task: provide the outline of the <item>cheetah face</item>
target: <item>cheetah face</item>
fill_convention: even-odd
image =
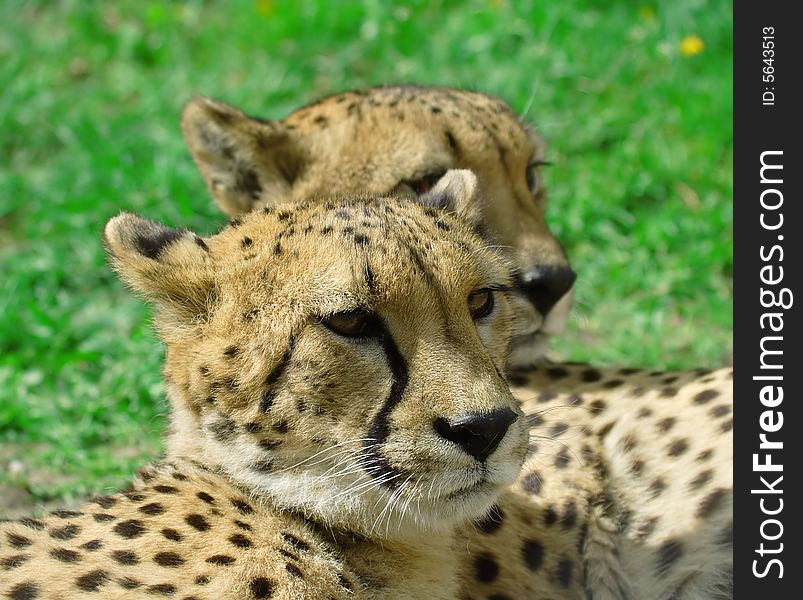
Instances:
[[[526,436],[519,409],[501,376],[511,329],[510,276],[507,264],[462,221],[469,216],[477,179],[468,171],[453,171],[432,192],[449,201],[459,215],[396,198],[366,198],[285,205],[252,212],[214,236],[202,238],[125,214],[110,221],[104,234],[113,264],[124,280],[156,305],[156,327],[167,346],[165,373],[173,406],[173,431],[167,453],[188,456],[226,475],[277,507],[301,511],[324,522],[372,535],[404,535],[411,531],[444,528],[487,511],[500,488],[514,481],[524,457]]]
[[[557,239],[550,233],[544,218],[547,199],[541,180],[541,167],[545,162],[542,141],[501,101],[478,93],[448,89],[408,87],[388,87],[336,95],[296,111],[281,122],[254,119],[222,103],[204,98],[192,99],[185,108],[181,119],[185,138],[213,196],[225,212],[236,217],[255,208],[337,194],[353,194],[361,190],[378,195],[390,193],[421,199],[449,169],[469,169],[477,173],[485,193],[478,197],[479,229],[487,241],[499,246],[512,260],[516,269],[515,290],[511,297],[515,319],[508,363],[513,367],[527,366],[542,357],[548,337],[561,332],[569,312],[575,276]]]

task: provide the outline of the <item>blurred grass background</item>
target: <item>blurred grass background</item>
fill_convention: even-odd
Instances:
[[[148,309],[122,289],[105,265],[99,234],[104,220],[123,208],[208,234],[225,222],[210,200],[184,146],[178,126],[180,105],[194,92],[219,97],[253,114],[278,118],[316,97],[345,89],[396,82],[470,87],[502,96],[534,123],[549,143],[548,157],[556,164],[542,176],[550,190],[549,222],[567,249],[578,273],[577,304],[566,337],[554,345],[555,358],[669,368],[728,363],[732,345],[732,5],[728,1],[678,0],[673,2],[568,0],[557,3],[503,0],[383,2],[269,1],[110,2],[6,0],[0,4],[0,488],[0,512],[27,510],[33,502],[66,501],[125,484],[136,466],[158,454],[166,409],[159,373],[163,350],[148,328]]]

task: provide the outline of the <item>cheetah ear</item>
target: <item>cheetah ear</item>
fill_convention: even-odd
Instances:
[[[476,176],[471,170],[463,169],[451,169],[446,172],[431,190],[419,197],[418,201],[422,204],[454,213],[476,229],[481,225],[482,217],[482,197],[478,180]]]
[[[107,221],[104,231],[103,238],[112,266],[123,282],[159,308],[182,320],[192,319],[205,312],[211,302],[214,290],[214,283],[208,246],[201,238],[186,230],[172,229],[130,213],[123,213]]]
[[[211,194],[225,214],[239,216],[258,206],[264,205],[287,195],[308,161],[304,146],[299,136],[279,122],[253,118],[222,102],[197,95],[185,104],[181,116],[181,125],[184,137],[194,161],[202,174]]]

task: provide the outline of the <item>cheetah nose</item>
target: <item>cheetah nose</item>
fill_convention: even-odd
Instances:
[[[519,278],[519,287],[535,306],[542,315],[546,316],[555,303],[571,288],[576,278],[576,274],[570,267],[548,267],[540,266],[523,273]]]
[[[488,413],[472,413],[462,416],[450,421],[442,418],[437,418],[434,424],[436,432],[445,439],[457,444],[470,455],[483,462],[493,453],[503,438],[510,426],[518,417],[509,407]]]

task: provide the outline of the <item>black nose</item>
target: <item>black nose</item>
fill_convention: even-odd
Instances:
[[[437,419],[434,425],[438,434],[444,438],[457,444],[469,454],[480,461],[485,461],[495,450],[512,423],[517,419],[517,415],[509,407],[488,413],[473,413],[448,421],[442,418]]]
[[[519,286],[524,293],[531,301],[542,315],[545,317],[559,299],[570,290],[576,278],[576,274],[570,267],[537,267],[522,274],[519,279]]]

